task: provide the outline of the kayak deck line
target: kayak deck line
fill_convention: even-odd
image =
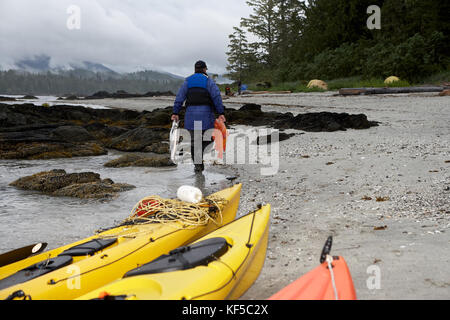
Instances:
[[[195,300],[212,293],[219,291],[228,285],[232,280],[237,278],[236,275],[247,260],[250,255],[251,252],[254,245],[250,243],[251,241],[252,234],[253,230],[253,227],[257,210],[255,210],[255,211],[249,214],[242,217],[241,218],[241,219],[246,217],[250,215],[253,215],[251,225],[250,224],[249,236],[248,240],[245,246],[249,249],[248,250],[246,256],[236,270],[234,270],[228,265],[223,261],[218,258],[215,260],[222,263],[229,268],[229,269],[232,273],[232,277],[221,287],[211,291],[191,298],[191,300]],[[259,205],[259,210],[261,209],[261,205]]]

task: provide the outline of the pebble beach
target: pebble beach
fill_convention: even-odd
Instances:
[[[271,203],[273,211],[268,253],[265,266],[258,280],[242,299],[265,299],[318,265],[320,253],[327,236],[332,235],[334,239],[332,254],[343,256],[348,263],[359,299],[447,299],[450,295],[450,271],[446,266],[449,262],[448,252],[450,237],[450,99],[433,94],[383,95],[340,97],[330,93],[232,98],[226,102],[263,104],[263,110],[284,110],[294,113],[332,111],[354,114],[365,113],[370,120],[380,121],[380,125],[366,130],[350,130],[334,133],[305,133],[280,142],[280,172],[273,176],[260,176],[258,166],[232,166],[243,185],[240,214],[250,211],[258,203]],[[379,285],[372,286],[374,275],[379,276]]]

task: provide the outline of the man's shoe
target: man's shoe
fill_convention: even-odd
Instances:
[[[204,171],[204,164],[195,164],[194,169],[195,173],[199,173]]]

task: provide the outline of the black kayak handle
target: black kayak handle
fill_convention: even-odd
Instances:
[[[320,262],[321,264],[325,262],[328,255],[330,255],[332,247],[333,239],[333,238],[331,235],[327,240],[323,248],[321,255]]]

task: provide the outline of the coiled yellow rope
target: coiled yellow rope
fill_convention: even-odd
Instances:
[[[138,202],[132,210],[130,216],[124,220],[123,224],[132,225],[154,223],[169,223],[173,224],[174,221],[180,222],[177,228],[184,228],[193,229],[199,226],[204,226],[211,222],[217,225],[221,225],[223,221],[222,210],[226,204],[227,200],[216,197],[209,196],[196,204],[184,202],[177,199],[164,199],[158,196],[151,196],[145,198]]]

